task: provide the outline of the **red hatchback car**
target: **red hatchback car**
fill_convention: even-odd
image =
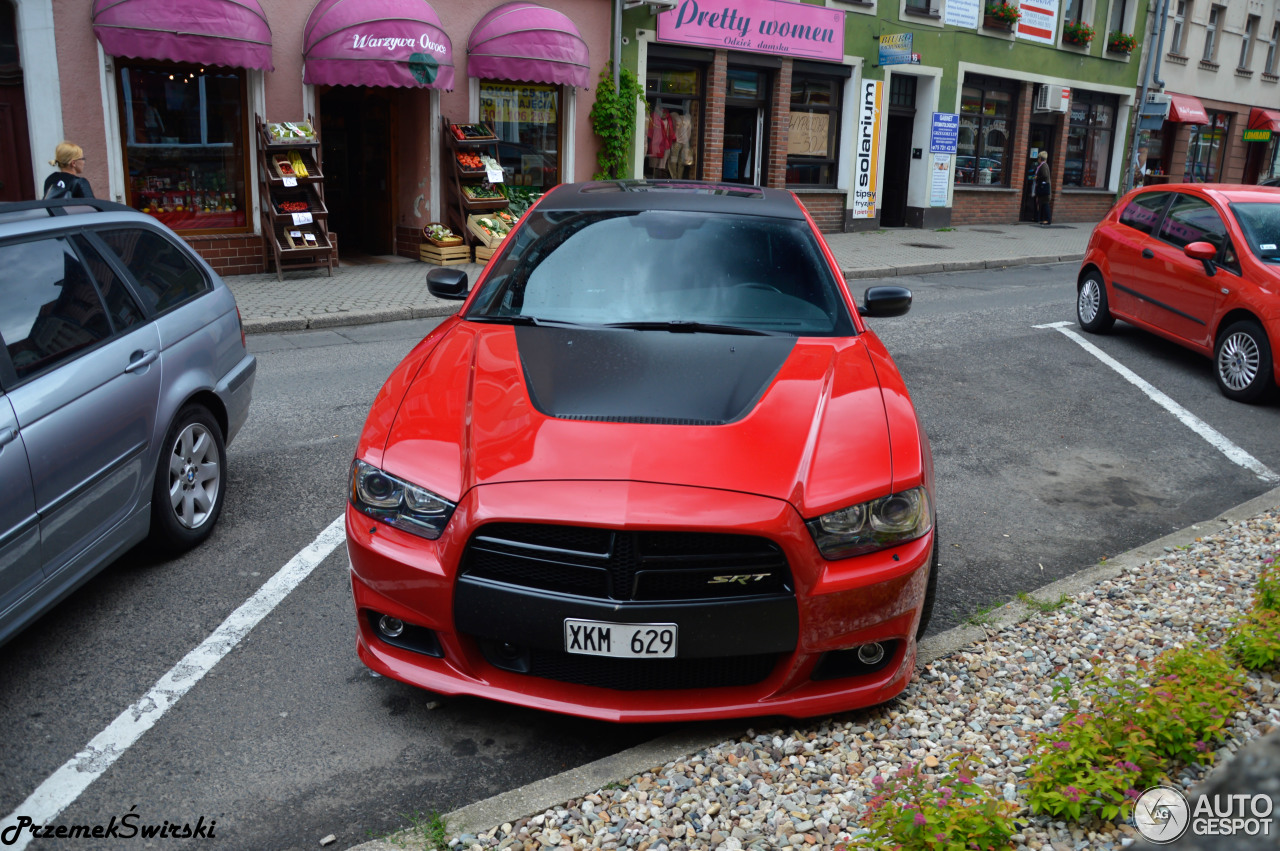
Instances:
[[[1082,328],[1095,333],[1109,329],[1117,317],[1214,359],[1214,372],[1222,393],[1233,400],[1256,402],[1272,387],[1279,365],[1275,343],[1280,340],[1280,189],[1245,185],[1177,184],[1140,188],[1126,195],[1094,229],[1078,278],[1077,318]]]
[[[652,721],[775,714],[809,716],[875,704],[898,694],[908,683],[937,585],[933,472],[928,442],[902,379],[881,341],[865,325],[829,249],[797,198],[787,191],[698,183],[610,182],[558,186],[523,217],[468,295],[466,274],[449,268],[428,273],[431,292],[467,302],[417,346],[392,374],[373,403],[353,461],[346,519],[360,658],[375,672],[440,693],[474,695],[557,712],[618,721]],[[889,316],[907,312],[912,294],[900,287],[869,288],[862,313]]]

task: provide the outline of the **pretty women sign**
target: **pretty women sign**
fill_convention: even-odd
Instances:
[[[676,8],[659,13],[657,17],[657,35],[659,41],[775,54],[840,62],[844,55],[844,11],[781,0],[682,0]]]

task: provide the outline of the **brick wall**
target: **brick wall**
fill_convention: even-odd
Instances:
[[[793,66],[791,58],[787,58],[782,61],[782,66],[774,76],[771,97],[772,109],[768,125],[767,154],[764,179],[765,185],[772,188],[785,188],[787,154],[790,119],[790,106]]]
[[[233,275],[259,273],[264,271],[266,267],[263,238],[255,234],[213,234],[184,236],[184,240],[221,275]]]
[[[410,258],[416,260],[420,257],[420,245],[423,240],[422,233],[420,229],[396,225],[394,253],[398,256]]]
[[[822,233],[838,233],[843,231],[846,197],[843,193],[839,194],[812,194],[807,192],[797,196]]]
[[[703,179],[709,181],[719,181],[723,174],[723,148],[725,105],[725,93],[727,89],[727,51],[717,50],[708,74],[705,125],[703,130],[704,142],[704,154]]]

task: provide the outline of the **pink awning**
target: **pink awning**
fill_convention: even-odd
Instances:
[[[426,0],[319,0],[311,12],[304,30],[304,83],[315,85],[336,85],[454,89],[454,70],[451,41],[442,28],[438,16]]]
[[[1203,125],[1209,123],[1209,118],[1205,109],[1199,99],[1192,96],[1172,93],[1168,93],[1170,98],[1170,109],[1167,121]]]
[[[266,70],[274,70],[271,58],[271,29],[258,0],[125,0],[93,0],[92,15],[93,31],[108,55],[163,60]]]
[[[588,87],[590,69],[588,48],[576,27],[564,13],[522,0],[495,7],[481,19],[472,31],[468,45],[467,73],[470,77],[569,85],[582,88]]]

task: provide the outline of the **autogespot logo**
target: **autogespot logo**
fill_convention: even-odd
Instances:
[[[1187,800],[1181,791],[1169,786],[1155,786],[1146,790],[1136,801],[1133,815],[1134,825],[1144,838],[1158,844],[1164,844],[1175,841],[1186,832],[1190,821],[1190,808]]]

